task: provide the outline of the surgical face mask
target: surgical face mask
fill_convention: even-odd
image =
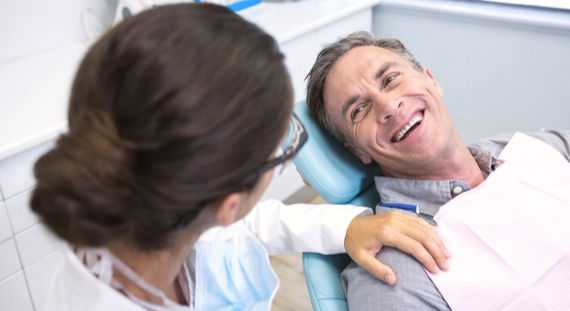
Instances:
[[[263,311],[270,310],[271,304],[279,285],[279,281],[269,262],[269,258],[265,249],[259,242],[252,233],[245,229],[229,228],[221,228],[214,242],[199,241],[194,245],[195,257],[196,290],[195,311],[218,310],[228,311],[247,310]]]
[[[105,248],[91,248],[85,250],[85,260],[87,268],[98,277],[100,281],[123,293],[134,303],[150,311],[192,311],[193,309],[189,306],[178,304],[167,297],[165,293],[146,282],[125,264]],[[145,301],[137,297],[128,291],[120,282],[113,278],[113,268],[129,280],[145,291],[162,300],[163,304],[162,306]],[[187,302],[191,300],[192,292],[192,286],[186,263],[184,263],[183,268],[177,278]]]

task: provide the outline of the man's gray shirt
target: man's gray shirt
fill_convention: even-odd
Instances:
[[[352,261],[341,275],[350,310],[449,310],[449,308],[423,269],[420,263],[413,257],[394,248],[384,247],[376,256],[378,260],[392,268],[397,277],[397,282],[393,287],[377,279]],[[374,179],[382,203],[399,203],[417,205],[420,212],[432,216],[438,212],[439,208],[457,196],[471,189],[465,182],[457,180],[438,181],[434,180],[416,180],[402,179],[379,176]],[[469,150],[478,164],[485,179],[494,171],[494,166],[501,161],[498,156],[515,133],[507,133],[484,139],[468,146]],[[530,136],[545,142],[557,150],[570,162],[570,131],[544,131],[535,133],[525,133]],[[376,209],[376,214],[391,212],[393,208],[382,207],[378,205]],[[413,212],[397,210],[415,215]]]

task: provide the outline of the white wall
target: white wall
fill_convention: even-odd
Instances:
[[[448,1],[424,1],[444,5],[460,3],[465,14],[448,13],[390,4],[396,1],[387,1],[373,9],[373,32],[378,36],[392,36],[401,39],[424,66],[428,67],[445,91],[443,99],[449,109],[453,122],[466,143],[497,133],[511,131],[537,131],[542,128],[549,129],[570,129],[570,30],[563,30],[564,27],[537,26],[536,22],[530,23],[534,16],[528,16],[528,22],[508,19],[466,16],[478,10],[489,10],[491,14],[504,13],[523,15],[534,12],[530,9],[518,10],[492,4]],[[534,11],[548,21],[558,20],[564,25],[570,20],[570,12]],[[420,1],[402,1],[412,3]]]
[[[99,33],[112,23],[115,11],[117,0],[21,0],[14,1],[6,0],[0,2],[0,65],[14,60],[31,56],[45,51],[86,40],[88,35],[83,24],[83,11],[87,9],[86,19],[93,33]],[[103,23],[99,22],[95,14],[99,16]]]

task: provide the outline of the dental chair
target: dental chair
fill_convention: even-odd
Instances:
[[[308,140],[293,161],[297,169],[308,184],[316,190],[318,194],[331,204],[349,204],[374,208],[379,202],[379,196],[374,185],[374,177],[380,174],[380,169],[376,163],[365,165],[328,132],[320,127],[317,122],[309,113],[305,100],[295,103],[294,112],[305,128],[309,136]],[[315,311],[348,311],[347,303],[341,283],[340,274],[350,261],[348,254],[324,255],[313,253],[304,253],[302,258],[304,273],[309,292],[312,305]],[[283,144],[286,148],[292,138],[288,136]]]

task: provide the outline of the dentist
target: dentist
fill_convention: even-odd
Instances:
[[[279,283],[269,264],[267,254],[307,251],[325,253],[344,253],[346,244],[364,254],[382,244],[374,233],[383,226],[374,217],[356,217],[370,213],[369,209],[351,206],[285,205],[277,201],[257,202],[272,178],[291,160],[307,138],[302,126],[292,114],[293,96],[290,80],[275,39],[224,7],[204,4],[185,4],[159,7],[126,19],[107,33],[91,47],[79,67],[72,88],[68,112],[69,132],[60,137],[55,148],[38,160],[35,167],[37,185],[30,204],[46,226],[67,242],[65,256],[52,281],[45,310],[268,310]],[[433,229],[407,239],[419,240],[426,254],[443,256],[443,245]],[[276,150],[291,130],[293,140],[282,156],[275,157]],[[430,227],[419,219],[418,228]],[[393,235],[395,245],[399,236]]]

